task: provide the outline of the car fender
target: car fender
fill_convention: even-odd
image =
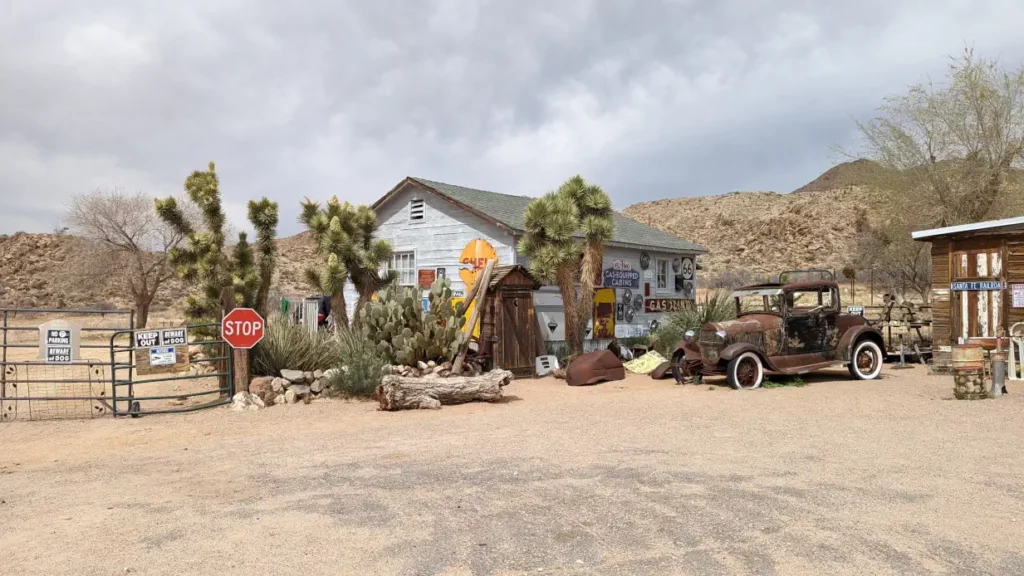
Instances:
[[[688,341],[686,340],[679,340],[676,344],[671,357],[675,358],[681,353],[687,360],[694,361],[699,361],[701,358],[700,350],[695,340]]]
[[[850,328],[843,334],[838,343],[836,349],[836,353],[837,359],[844,361],[849,361],[852,355],[854,345],[857,341],[866,336],[872,339],[881,348],[884,356],[885,352],[884,340],[878,330],[869,325],[862,325]]]
[[[750,343],[742,342],[727,345],[719,354],[719,359],[722,361],[728,362],[743,353],[749,351],[755,352],[764,362],[765,358],[763,352],[756,346]]]

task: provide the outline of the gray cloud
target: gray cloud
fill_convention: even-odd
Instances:
[[[286,3],[242,0],[144,3],[121,0],[0,0],[0,43],[0,232],[52,229],[71,194],[115,184],[160,195],[178,193],[188,172],[216,160],[231,218],[242,226],[245,199],[266,195],[282,203],[282,235],[297,232],[297,202],[304,196],[371,202],[408,174],[500,191],[539,195],[577,171],[606,187],[619,208],[640,200],[748,189],[793,190],[832,165],[831,144],[853,142],[852,116],[866,118],[882,98],[929,74],[941,75],[947,57],[972,42],[980,52],[1016,65],[1024,59],[1024,42],[1016,25],[1024,19],[1024,6],[1017,0],[860,1],[599,1],[398,0]]]

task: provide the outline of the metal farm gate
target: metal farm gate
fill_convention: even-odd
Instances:
[[[220,337],[220,324],[180,326],[169,329],[183,334],[172,346],[162,346],[163,342],[145,340],[146,335],[169,330],[158,328],[136,331],[134,310],[0,309],[0,422],[22,420],[83,419],[115,416],[189,412],[229,403],[231,398],[233,369],[228,346]],[[168,358],[167,366],[157,366],[151,359]],[[155,346],[138,347],[137,337]]]

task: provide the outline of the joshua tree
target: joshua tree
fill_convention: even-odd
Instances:
[[[394,273],[381,274],[380,269],[392,257],[392,247],[388,241],[374,238],[377,228],[376,217],[372,209],[364,205],[355,207],[347,201],[341,204],[335,195],[330,199],[325,207],[307,198],[302,204],[300,220],[312,233],[317,253],[323,260],[320,266],[306,269],[306,279],[311,286],[331,296],[331,310],[338,325],[349,325],[343,289],[346,282],[351,279],[359,295],[357,309],[375,293],[396,278]]]
[[[187,195],[200,209],[205,230],[197,231],[185,217],[174,197],[155,201],[157,214],[171,227],[186,238],[185,247],[174,247],[169,250],[169,261],[183,280],[192,285],[202,287],[199,295],[188,295],[185,304],[186,319],[191,322],[217,322],[226,313],[238,306],[252,307],[265,316],[270,283],[275,266],[276,246],[274,241],[278,219],[278,204],[265,198],[258,202],[250,201],[248,205],[248,217],[257,232],[258,258],[254,253],[245,232],[238,233],[238,242],[230,256],[225,246],[226,217],[222,208],[214,162],[210,162],[208,171],[195,171],[186,179],[185,188]]]
[[[531,270],[538,279],[559,285],[564,305],[566,339],[575,355],[582,353],[583,329],[590,318],[596,279],[603,257],[603,243],[612,236],[614,229],[613,213],[610,200],[600,187],[590,184],[578,175],[565,182],[559,189],[533,201],[528,205],[525,215],[525,234],[517,249],[529,258]],[[576,283],[581,284],[581,293],[577,296]]]

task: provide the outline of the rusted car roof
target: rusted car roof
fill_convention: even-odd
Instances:
[[[816,280],[810,280],[806,281],[794,282],[788,284],[770,283],[745,286],[738,289],[736,291],[760,290],[771,289],[780,289],[784,291],[789,291],[812,288],[829,287],[838,288],[838,284],[832,281]]]

